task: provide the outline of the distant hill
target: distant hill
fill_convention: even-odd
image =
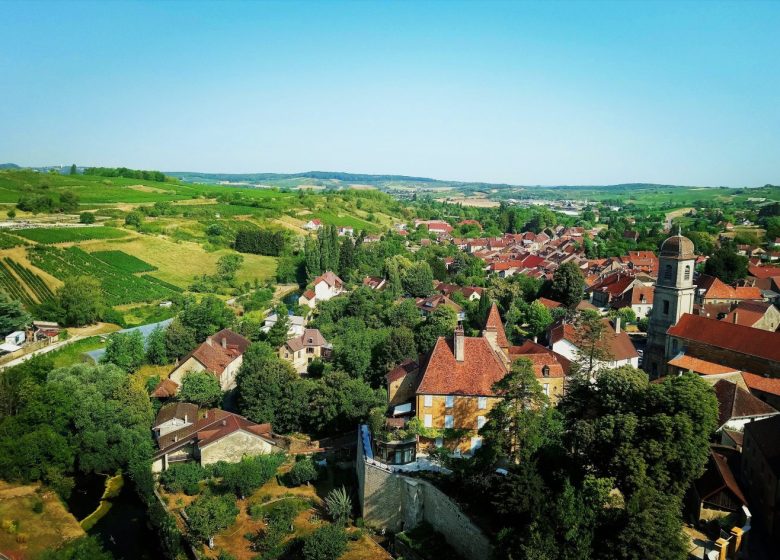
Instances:
[[[0,169],[20,169],[21,167],[13,163],[0,163]]]

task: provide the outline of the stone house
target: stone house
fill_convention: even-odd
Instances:
[[[326,271],[312,281],[312,288],[299,297],[298,305],[304,305],[314,309],[319,301],[326,301],[344,292],[344,283],[336,274],[331,271]]]
[[[309,364],[315,359],[325,359],[329,357],[331,346],[318,329],[305,329],[302,335],[288,340],[279,348],[278,354],[280,358],[291,363],[297,372],[301,373],[305,373]]]
[[[236,374],[242,363],[244,353],[250,344],[249,340],[229,329],[223,329],[212,336],[183,358],[169,375],[170,380],[181,386],[184,376],[188,373],[198,371],[205,371],[214,375],[218,380],[223,391],[235,389],[235,380]]]
[[[629,336],[621,329],[620,318],[616,319],[614,325],[605,317],[602,321],[604,328],[604,332],[600,343],[611,359],[597,364],[595,369],[620,367],[626,365],[639,367],[639,356]],[[550,347],[555,353],[560,355],[570,362],[576,362],[579,356],[582,343],[573,325],[568,322],[560,321],[551,327],[548,337],[550,342]]]
[[[722,320],[724,321],[767,331],[774,332],[780,327],[780,311],[773,304],[762,301],[740,301]]]
[[[167,404],[161,407],[155,419],[153,427],[153,433],[156,440],[169,433],[194,424],[198,419],[198,406],[191,403],[177,402]]]
[[[514,360],[525,358],[531,362],[536,378],[555,403],[563,393],[564,375],[562,366],[555,355],[547,349],[528,341],[523,346],[510,346],[497,307],[493,303],[481,336],[466,337],[462,327],[457,328],[451,340],[440,337],[421,371],[419,384],[415,393],[414,412],[425,428],[440,430],[441,436],[434,439],[420,438],[419,447],[424,448],[432,443],[438,446],[445,445],[457,453],[470,454],[481,446],[482,440],[478,433],[487,420],[488,413],[502,397],[493,390],[493,385],[507,374]],[[417,374],[403,374],[399,372],[397,377],[404,380]]]
[[[668,329],[666,340],[666,355],[671,357],[669,361],[677,361],[684,355],[739,371],[746,371],[756,374],[776,378],[780,377],[780,333],[767,331],[686,313],[680,319],[676,324]]]
[[[195,460],[204,466],[221,461],[236,463],[244,457],[283,451],[282,442],[272,433],[271,424],[256,424],[241,416],[219,409],[212,409],[194,422],[188,422],[177,429],[166,432],[157,438],[158,451],[153,456],[152,471],[156,473],[164,471],[173,463]]]

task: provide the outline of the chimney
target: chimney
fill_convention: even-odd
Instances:
[[[184,416],[184,423],[187,423],[188,421],[188,416],[186,413]]]
[[[615,332],[616,334],[620,334],[621,330],[621,318],[619,317],[617,317],[615,323]]]
[[[223,337],[221,343],[222,341],[222,348],[225,349],[227,348],[227,341],[226,337]]]
[[[462,362],[465,358],[465,337],[464,333],[463,326],[459,324],[456,328],[454,334],[454,352],[456,361]]]
[[[206,340],[206,343],[210,346],[212,346],[212,337],[210,336],[208,336]]]

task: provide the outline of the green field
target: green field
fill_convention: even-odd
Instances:
[[[4,261],[0,265],[0,289],[13,299],[20,301],[29,310],[35,303],[32,298],[12,273],[10,268]]]
[[[10,258],[6,257],[1,264],[9,270],[13,270],[18,278],[26,285],[28,291],[32,292],[40,304],[54,298],[54,294],[42,278],[29,269]]]
[[[131,273],[144,272],[150,272],[158,269],[157,268],[136,257],[115,249],[114,251],[99,251],[91,253],[92,256],[97,258],[105,263],[125,272]]]
[[[31,248],[28,254],[31,262],[40,269],[63,281],[70,277],[89,276],[100,281],[107,303],[112,306],[133,303],[153,301],[172,298],[174,291],[156,282],[151,282],[145,278],[115,268],[77,247],[61,249],[41,245]]]
[[[6,249],[26,244],[26,241],[20,238],[10,234],[0,231],[0,249]]]
[[[44,244],[53,244],[69,242],[75,242],[98,239],[116,239],[128,236],[128,232],[116,228],[100,226],[94,227],[45,228],[37,228],[16,230],[17,234],[33,241]]]

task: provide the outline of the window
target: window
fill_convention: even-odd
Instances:
[[[478,397],[478,409],[483,410],[487,408],[487,397]]]
[[[478,416],[477,419],[477,429],[481,429],[484,425],[486,421],[486,417],[484,416]]]
[[[543,391],[546,396],[549,396],[549,384],[547,383],[543,383],[545,384],[542,384]]]
[[[432,407],[433,403],[432,402],[432,395],[425,395],[424,398],[424,406],[427,407]]]
[[[665,300],[663,302],[663,311],[664,315],[668,315],[669,313],[669,307],[670,309],[669,301]]]
[[[445,428],[454,428],[454,417],[451,415],[445,415]]]
[[[432,415],[428,414],[424,414],[424,427],[429,428],[433,427],[432,426]]]
[[[678,343],[677,339],[672,339],[672,352],[675,354],[677,354],[678,350]]]
[[[449,395],[445,397],[445,404],[446,408],[452,408],[454,405],[455,396]]]
[[[442,437],[439,437],[435,439],[435,445],[438,449],[438,447],[443,447],[444,443],[444,441]]]
[[[691,269],[690,265],[686,265],[684,271],[684,279],[686,280],[690,280],[691,273]]]
[[[665,267],[664,274],[664,279],[669,280],[673,279],[672,278],[672,266],[667,264]]]

